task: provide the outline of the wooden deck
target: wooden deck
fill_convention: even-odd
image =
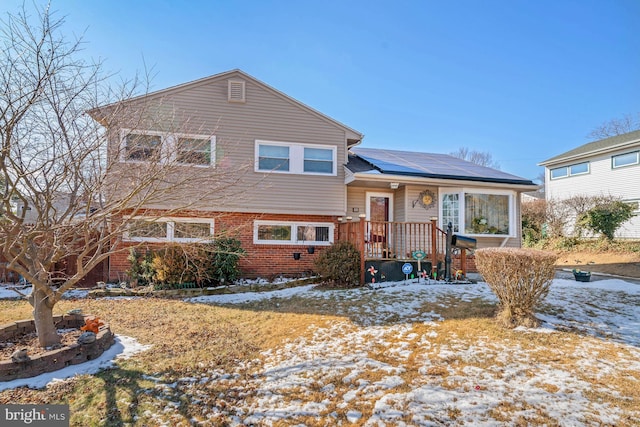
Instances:
[[[414,253],[420,251],[425,253],[424,261],[430,262],[432,266],[437,266],[439,261],[444,261],[446,250],[446,233],[436,226],[435,221],[427,222],[382,222],[362,220],[357,222],[344,222],[339,224],[338,240],[347,240],[353,243],[361,254],[361,277],[364,284],[365,261],[380,260],[415,261]]]

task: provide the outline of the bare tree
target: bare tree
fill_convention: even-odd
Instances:
[[[215,196],[217,205],[222,204],[242,174],[244,166],[205,168],[184,167],[188,152],[175,154],[175,147],[169,147],[164,140],[150,140],[139,134],[127,139],[126,154],[118,142],[121,138],[103,130],[121,124],[124,117],[129,128],[150,128],[151,124],[161,123],[165,132],[180,132],[187,127],[192,131],[194,124],[162,103],[149,104],[131,97],[139,85],[130,81],[116,90],[109,88],[101,71],[101,64],[88,63],[79,59],[80,40],[69,41],[60,33],[65,19],[57,19],[49,9],[38,9],[32,19],[23,8],[18,14],[10,15],[2,22],[0,33],[0,174],[3,178],[0,205],[4,214],[0,221],[0,253],[7,261],[7,268],[23,276],[33,287],[27,298],[31,304],[40,345],[46,348],[60,343],[53,320],[53,308],[65,292],[116,251],[121,250],[122,235],[136,225],[136,216],[155,217],[201,207],[207,197]],[[148,161],[135,164],[118,162],[125,156],[145,155]],[[58,268],[62,262],[73,263],[72,268],[64,270]],[[201,151],[193,150],[193,156],[203,156]]]
[[[590,140],[598,140],[631,132],[640,129],[640,113],[628,114],[620,118],[608,121],[593,129],[587,136]]]
[[[451,156],[459,158],[479,165],[496,169],[500,169],[499,163],[493,159],[491,153],[487,152],[482,152],[474,150],[471,150],[467,147],[460,147],[457,151],[449,153]]]

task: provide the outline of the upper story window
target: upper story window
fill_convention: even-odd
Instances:
[[[290,170],[290,160],[289,147],[285,146],[261,144],[258,147],[259,154],[258,155],[258,169],[262,171],[281,171],[286,172]]]
[[[167,134],[149,131],[134,131],[124,130],[122,139],[121,160],[134,162],[171,161],[186,165],[207,166],[215,165],[215,136],[209,136],[182,134]]]
[[[619,155],[612,156],[612,168],[616,168],[633,165],[636,165],[640,163],[640,152],[636,151],[636,152],[627,153]]]
[[[212,144],[210,139],[187,138],[183,137],[178,138],[177,147],[177,161],[184,164],[211,165],[211,152]]]
[[[589,162],[580,163],[556,168],[550,170],[550,178],[553,179],[564,178],[570,176],[585,174],[589,173],[590,169]]]
[[[337,175],[337,147],[333,146],[277,142],[256,140],[255,153],[255,170],[258,172],[273,172],[299,174]]]
[[[123,237],[124,241],[147,242],[209,242],[213,240],[214,227],[214,223],[213,219],[192,218],[154,218],[136,217],[131,220],[126,232]]]
[[[441,210],[442,226],[446,228],[448,223],[452,224],[453,231],[473,235],[487,235],[510,236],[514,235],[513,226],[513,194],[496,192],[455,191],[444,193],[442,197]]]
[[[264,221],[260,220],[254,222],[254,243],[259,244],[299,244],[328,245],[333,242],[334,226],[332,223],[312,223],[298,222]]]
[[[160,135],[145,134],[137,133],[127,133],[124,139],[124,152],[125,160],[144,161],[150,161],[159,158],[160,154],[162,140]]]
[[[333,173],[333,151],[330,149],[323,149],[304,147],[304,172],[312,172],[329,174]]]

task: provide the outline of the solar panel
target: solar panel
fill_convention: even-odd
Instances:
[[[530,180],[495,169],[479,165],[448,155],[436,153],[426,153],[380,149],[362,148],[358,147],[351,150],[358,156],[367,161],[384,173],[420,176],[455,178],[472,178],[477,180],[515,182],[534,184]]]

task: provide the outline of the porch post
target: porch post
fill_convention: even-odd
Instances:
[[[357,233],[357,247],[360,253],[360,281],[363,286],[365,282],[365,221],[362,217],[359,221],[358,226],[359,229]]]
[[[436,220],[431,220],[431,250],[432,272],[435,267],[437,270],[437,229]]]

